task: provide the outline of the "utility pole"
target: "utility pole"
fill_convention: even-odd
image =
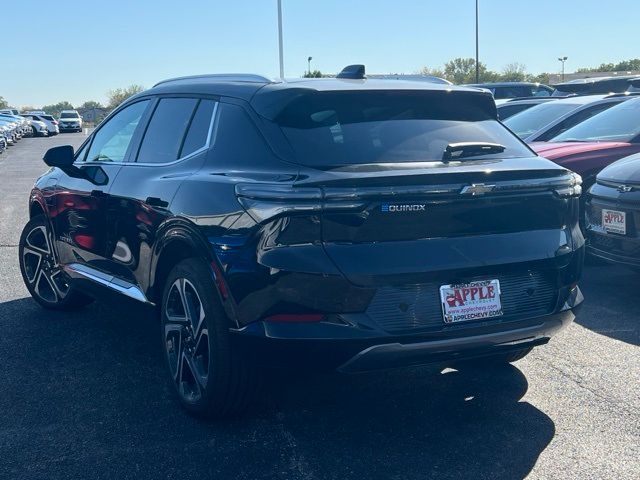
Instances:
[[[308,58],[308,75],[311,76],[311,62],[312,58],[310,55]]]
[[[284,77],[284,72],[283,49],[283,45],[282,22],[282,7],[281,0],[277,0],[278,18],[278,30],[279,52],[279,68],[280,78],[283,79]]]
[[[475,10],[476,32],[476,49],[475,70],[475,79],[476,83],[479,83],[479,0],[476,0],[475,5]]]
[[[568,57],[566,56],[562,57],[559,57],[558,59],[561,63],[562,64],[561,75],[562,82],[564,82],[565,78],[565,62],[567,61]]]

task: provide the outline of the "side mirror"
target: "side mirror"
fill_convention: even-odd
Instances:
[[[64,145],[51,148],[45,153],[43,160],[48,166],[60,168],[64,170],[72,165],[74,161],[74,148],[70,145]]]

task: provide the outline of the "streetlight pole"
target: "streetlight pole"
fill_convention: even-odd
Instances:
[[[479,0],[476,0],[475,5],[475,11],[476,33],[476,49],[475,70],[475,79],[476,83],[479,83]]]
[[[311,76],[311,62],[312,58],[310,55],[308,58],[308,75]]]
[[[283,45],[282,22],[282,9],[281,0],[277,0],[278,18],[278,30],[279,52],[279,66],[280,78],[284,78],[284,72],[283,49]]]
[[[568,57],[566,56],[562,57],[559,57],[558,59],[561,63],[562,67],[561,72],[561,77],[563,83],[565,79],[565,62],[567,61]]]

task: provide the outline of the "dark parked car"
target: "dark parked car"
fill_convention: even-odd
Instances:
[[[580,174],[583,178],[585,190],[595,182],[596,175],[606,166],[617,160],[640,151],[640,98],[629,99],[602,112],[584,121],[553,138],[548,142],[536,142],[531,144],[532,148],[540,155],[552,160],[569,169]]]
[[[588,250],[590,254],[609,261],[640,268],[640,155],[636,154],[616,162],[601,171],[597,178],[596,184],[591,188],[587,196],[587,232],[589,241]]]
[[[600,95],[578,96],[562,99],[529,109],[506,120],[505,124],[521,138],[528,143],[539,141],[547,141],[589,118],[613,106],[633,97],[628,94],[614,94],[612,95]]]
[[[551,101],[555,101],[558,99],[551,97],[528,97],[524,98],[518,98],[507,100],[497,101],[496,104],[499,119],[503,121],[518,113],[525,111],[537,105]]]
[[[30,196],[30,219],[21,236],[19,252],[23,279],[34,299],[46,308],[71,309],[111,295],[136,301],[157,311],[168,371],[181,403],[193,413],[221,416],[244,407],[255,384],[255,365],[332,369],[346,372],[469,359],[503,362],[518,360],[571,322],[582,296],[577,285],[584,255],[584,239],[576,227],[580,177],[535,154],[497,120],[493,96],[480,90],[428,83],[365,79],[351,68],[340,78],[273,82],[258,76],[199,76],[168,80],[127,100],[102,123],[75,153],[70,145],[49,149],[44,162],[53,167],[38,180]]]
[[[484,88],[492,92],[493,95],[496,100],[503,99],[522,97],[547,96],[551,96],[554,91],[553,88],[543,84],[527,82],[496,82],[492,83],[474,84],[465,85],[468,87]]]
[[[582,95],[606,94],[617,93],[622,93],[626,91],[630,91],[630,82],[636,79],[640,79],[639,75],[622,75],[618,76],[598,77],[574,80],[553,85],[555,89],[553,96]]]

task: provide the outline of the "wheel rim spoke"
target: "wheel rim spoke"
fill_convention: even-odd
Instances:
[[[69,287],[64,275],[58,266],[52,245],[52,240],[45,226],[37,226],[28,233],[22,246],[22,259],[26,280],[32,287],[34,292],[43,300],[52,303],[60,302],[68,293]]]
[[[25,246],[23,250],[23,263],[28,282],[33,285],[41,269],[42,265],[42,254],[34,249]]]
[[[164,332],[165,347],[168,357],[171,374],[174,381],[178,380],[179,369],[182,353],[182,336],[183,328],[182,324],[172,323],[165,324]]]
[[[206,325],[204,308],[196,289],[192,283],[183,278],[179,278],[171,286],[165,306],[164,324],[165,347],[169,362],[170,370],[180,395],[186,400],[192,402],[202,398],[203,390],[207,388],[209,369],[209,334]]]
[[[53,283],[48,275],[41,269],[38,274],[34,285],[34,289],[39,296],[45,300],[51,302],[56,302],[58,299],[58,294],[55,288]]]
[[[26,237],[26,242],[28,246],[32,249],[37,251],[45,255],[51,255],[50,240],[47,233],[45,226],[38,226],[31,231]]]

